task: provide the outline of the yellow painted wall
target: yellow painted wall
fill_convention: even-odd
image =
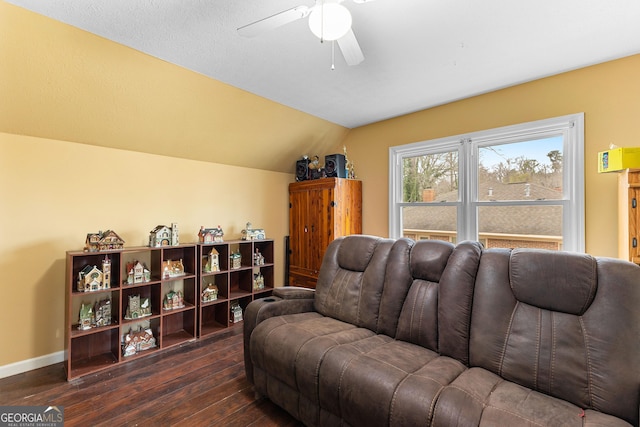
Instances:
[[[0,132],[54,139],[274,171],[295,173],[295,160],[303,154],[328,154],[327,149],[342,141],[348,129],[171,64],[87,32],[9,4],[0,0]]]
[[[364,233],[388,236],[388,147],[399,145],[581,112],[585,112],[585,194],[586,252],[596,255],[616,257],[618,253],[616,196],[617,182],[616,174],[597,174],[597,152],[605,150],[612,144],[622,147],[640,147],[640,54],[625,58],[565,73],[366,126],[352,130],[346,139],[350,158],[354,161],[358,177],[363,180],[363,229]]]
[[[82,249],[86,233],[112,228],[124,238],[127,246],[145,245],[150,230],[158,224],[178,222],[183,242],[194,241],[200,226],[222,226],[228,239],[239,238],[247,220],[264,229],[275,241],[276,285],[284,280],[284,236],[288,234],[288,183],[293,181],[294,164],[304,149],[323,154],[323,147],[339,144],[349,130],[240,90],[61,23],[0,1],[0,266],[3,270],[0,288],[4,301],[0,316],[0,367],[61,351],[64,346],[64,299],[65,251]]]
[[[282,284],[284,279],[284,236],[288,234],[288,219],[285,214],[288,204],[287,186],[291,179],[290,174],[224,165],[39,138],[0,133],[0,268],[3,272],[0,287],[4,301],[0,316],[0,342],[6,343],[0,353],[0,366],[63,350],[64,345],[65,275],[65,251],[82,250],[86,233],[113,228],[125,241],[127,246],[147,245],[149,231],[158,224],[179,223],[182,242],[195,242],[200,225],[224,227],[226,239],[238,239],[247,221],[266,229],[268,236],[275,239],[276,283]]]

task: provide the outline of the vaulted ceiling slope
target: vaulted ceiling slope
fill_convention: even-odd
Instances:
[[[237,28],[254,21],[300,5],[313,6],[314,0],[272,0],[268,1],[208,0],[6,0],[11,3],[74,26],[260,96],[347,128],[352,128],[577,68],[640,53],[640,2],[636,0],[540,0],[533,2],[506,0],[376,0],[363,3],[343,0],[353,17],[352,28],[366,59],[358,65],[348,67],[336,46],[335,69],[331,70],[332,42],[321,43],[310,31],[304,18],[251,38],[239,36]]]

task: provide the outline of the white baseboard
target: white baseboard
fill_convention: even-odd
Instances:
[[[0,378],[4,378],[18,374],[64,361],[64,351],[57,352],[46,355],[2,366],[0,366]]]

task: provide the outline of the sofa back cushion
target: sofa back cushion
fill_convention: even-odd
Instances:
[[[620,260],[597,258],[582,254],[525,249],[491,249],[483,251],[475,285],[470,335],[470,364],[490,370],[506,379],[530,388],[568,401],[583,408],[593,409],[620,417],[634,424],[638,424],[640,374],[640,267]]]
[[[330,243],[326,250],[318,278],[314,306],[319,313],[354,325],[376,331],[388,257],[395,240],[363,235],[352,235],[336,239]]]
[[[416,243],[411,251],[410,268],[412,279],[412,283],[400,314],[396,338],[419,345],[434,351],[438,351],[438,285],[443,271],[454,248],[452,243],[435,240],[421,240]]]
[[[480,262],[483,246],[478,242],[466,241],[458,244],[449,259],[440,281],[438,312],[438,322],[439,352],[443,355],[457,359],[466,365],[469,364],[469,336],[475,282]]]
[[[455,358],[466,364],[469,360],[469,326],[471,319],[471,307],[475,277],[483,247],[477,242],[463,242],[454,247],[451,243],[435,240],[422,240],[417,242],[411,251],[411,275],[413,280],[400,315],[398,324],[397,339],[417,344],[447,356]]]
[[[423,240],[416,243],[411,252],[411,274],[413,280],[402,310],[398,324],[397,339],[413,343],[455,358],[464,363],[468,363],[468,352],[469,330],[474,281],[478,266],[481,252],[481,245],[476,242],[464,242],[454,247],[451,243],[434,240]]]

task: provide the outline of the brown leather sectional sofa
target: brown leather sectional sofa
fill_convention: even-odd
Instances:
[[[245,311],[244,337],[246,374],[258,394],[266,396],[307,425],[396,426],[638,426],[640,395],[640,267],[628,262],[573,253],[522,249],[484,249],[475,241],[456,245],[438,241],[389,240],[370,236],[351,236],[334,241],[326,251],[315,292],[297,288],[277,288],[272,297],[252,302]]]

